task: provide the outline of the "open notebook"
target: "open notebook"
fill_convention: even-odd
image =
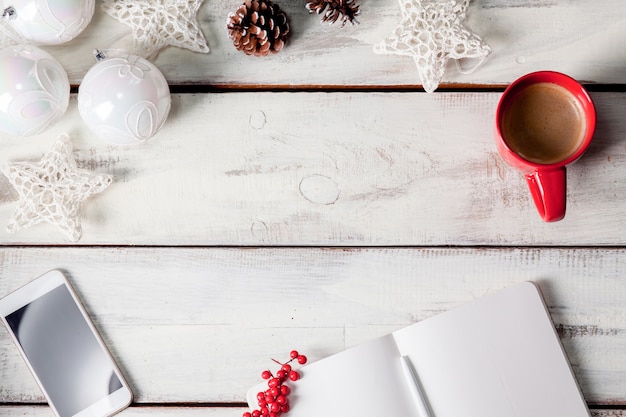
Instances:
[[[421,417],[420,408],[424,408],[433,417],[589,417],[590,413],[581,394],[539,291],[533,283],[524,282],[444,313],[422,321],[383,337],[360,345],[301,368],[301,379],[291,385],[289,417],[343,417],[348,416],[371,417]],[[256,393],[267,388],[265,383],[249,390],[247,398],[251,408],[256,409]],[[416,380],[409,380],[401,363],[403,355],[412,366]]]

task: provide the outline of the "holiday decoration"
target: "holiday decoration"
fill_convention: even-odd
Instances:
[[[477,36],[471,33],[460,24],[465,18],[469,0],[450,0],[446,1],[432,0],[400,0],[402,19],[400,24],[386,40],[374,46],[374,52],[382,54],[390,54],[405,55],[413,57],[418,69],[419,76],[426,92],[433,92],[438,86],[444,74],[446,65],[449,59],[475,58],[480,59],[480,63],[490,52],[490,48]]]
[[[209,47],[196,19],[196,15],[204,0],[103,0],[101,8],[104,12],[132,28],[136,51],[132,51],[143,57],[150,57],[155,55],[159,50],[168,45],[188,49],[195,52],[208,53]]]
[[[7,231],[12,233],[42,222],[48,222],[57,226],[63,231],[70,241],[76,241],[80,239],[82,232],[80,214],[84,200],[90,196],[101,192],[111,184],[112,178],[108,175],[95,175],[88,171],[77,169],[75,161],[72,157],[72,145],[68,135],[62,134],[57,140],[51,149],[43,157],[39,163],[20,162],[14,163],[3,168],[3,172],[17,191],[19,196],[18,206],[7,226]]]
[[[313,0],[307,2],[305,6],[309,12],[318,14],[322,16],[321,20],[330,24],[334,23],[340,19],[342,28],[348,22],[354,24],[359,22],[355,19],[360,13],[359,6],[356,2],[356,0]]]
[[[272,360],[282,366],[274,375],[267,369],[260,374],[263,379],[268,381],[268,389],[257,394],[257,397],[259,409],[249,412],[244,412],[242,417],[277,417],[284,413],[288,412],[290,408],[288,396],[291,391],[290,387],[285,383],[289,380],[296,381],[301,377],[298,371],[292,369],[291,362],[296,361],[303,366],[307,361],[306,357],[295,350],[290,351],[290,360],[284,364],[274,360]]]
[[[9,5],[3,11],[0,27],[5,33],[15,41],[21,43],[26,42],[41,45],[53,45],[68,42],[81,33],[89,24],[93,16],[95,8],[95,0],[13,0],[3,2]]]
[[[165,122],[171,108],[171,98],[168,84],[165,78],[156,66],[147,60],[138,56],[127,54],[108,58],[100,52],[96,55],[99,61],[88,71],[79,87],[78,94],[78,110],[85,123],[101,138],[114,144],[124,145],[141,143],[155,135]]]
[[[60,64],[50,55],[37,47],[28,45],[7,46],[0,51],[0,130],[11,135],[28,136],[40,133],[53,124],[66,113],[69,101],[70,86],[67,74]]]
[[[236,49],[248,55],[263,56],[278,52],[284,47],[289,31],[289,26],[286,14],[275,4],[268,0],[247,0],[234,12],[229,14],[226,24],[229,36],[232,40]]]

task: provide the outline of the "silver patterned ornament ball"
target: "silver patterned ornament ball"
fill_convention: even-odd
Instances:
[[[171,97],[168,83],[157,67],[149,61],[136,55],[123,55],[108,58],[100,53],[96,57],[100,60],[88,71],[79,87],[78,96],[78,109],[83,120],[97,136],[104,140],[117,145],[129,145],[142,143],[155,135],[166,121],[171,105]]]

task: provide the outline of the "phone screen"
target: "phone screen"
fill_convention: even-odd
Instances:
[[[122,383],[116,374],[107,354],[100,345],[89,327],[66,285],[61,285],[5,317],[17,340],[50,399],[61,417],[72,416],[123,387]]]

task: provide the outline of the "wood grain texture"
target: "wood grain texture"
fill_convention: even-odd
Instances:
[[[74,94],[67,115],[47,133],[23,140],[0,135],[0,164],[18,160],[37,161],[61,132],[72,135],[78,167],[115,176],[111,188],[86,202],[82,216],[84,235],[78,246],[68,246],[57,228],[43,224],[10,236],[3,228],[16,206],[17,194],[0,173],[0,297],[49,269],[60,268],[68,274],[135,390],[137,403],[121,416],[240,417],[245,393],[271,358],[297,347],[315,361],[526,279],[539,283],[565,350],[594,417],[626,417],[626,220],[625,142],[626,2],[615,0],[578,2],[551,0],[472,0],[464,24],[493,48],[490,57],[472,74],[463,74],[449,61],[440,90],[450,87],[503,87],[524,73],[546,69],[562,71],[591,86],[598,113],[598,129],[590,150],[568,170],[568,212],[564,221],[549,225],[539,221],[522,177],[498,158],[493,139],[493,120],[499,92],[398,92],[419,90],[420,81],[412,58],[373,54],[373,45],[388,36],[401,19],[397,0],[363,0],[359,26],[327,26],[305,10],[303,0],[279,4],[289,15],[293,35],[281,53],[261,60],[235,51],[225,32],[226,16],[241,3],[223,0],[205,0],[197,17],[211,48],[209,55],[168,47],[153,60],[176,90],[206,92],[174,94],[172,112],[163,130],[150,142],[136,147],[112,147],[96,138],[79,118]],[[89,29],[69,44],[45,48],[62,63],[75,87],[94,63],[93,49],[133,48],[130,29],[97,9]],[[52,417],[38,389],[4,330],[0,327],[0,416]],[[273,87],[301,92],[273,93]]]
[[[411,57],[373,54],[373,45],[385,39],[400,22],[400,10],[397,0],[363,0],[359,25],[342,27],[322,24],[318,15],[309,15],[304,6],[304,1],[284,2],[279,5],[290,17],[292,35],[285,49],[276,55],[266,58],[249,57],[235,50],[225,31],[226,17],[241,3],[223,0],[204,1],[197,16],[212,51],[208,54],[195,53],[172,47],[164,48],[155,61],[172,84],[246,85],[277,85],[392,86],[421,84]],[[565,72],[585,82],[623,84],[626,67],[626,51],[622,43],[626,36],[626,3],[616,0],[573,2],[544,0],[522,1],[492,0],[474,0],[470,4],[464,25],[483,39],[492,49],[492,54],[471,76],[460,73],[453,62],[449,62],[443,83],[507,84],[522,74],[536,70],[551,69]],[[92,49],[132,48],[132,36],[130,28],[109,17],[97,7],[95,17],[84,33],[68,44],[46,48],[66,67],[72,83],[77,85],[94,62]]]
[[[0,138],[0,163],[18,160],[39,160],[58,134],[68,131],[73,140],[78,167],[112,175],[115,184],[86,202],[83,209],[84,236],[79,244],[205,245],[624,245],[626,186],[622,172],[626,154],[623,139],[626,134],[626,93],[594,93],[599,119],[594,143],[585,155],[568,169],[568,210],[565,220],[554,224],[543,223],[536,212],[522,175],[507,166],[497,153],[493,136],[493,118],[500,93],[260,93],[174,94],[172,114],[161,132],[146,144],[133,147],[112,147],[93,135],[79,117],[73,96],[69,113],[49,131],[37,137],[22,139]],[[65,238],[55,227],[43,224],[11,235],[0,227],[0,244],[62,244]],[[5,225],[15,209],[18,195],[0,174],[0,222]]]
[[[188,417],[239,417],[247,409],[241,408],[198,407],[132,407],[119,414],[120,417],[142,417],[146,416],[155,417],[167,416]],[[26,406],[4,407],[0,405],[0,417],[14,417],[18,416],[41,417],[53,417],[53,413],[46,407],[42,406]],[[591,411],[592,417],[622,417],[626,416],[626,412],[619,410],[605,410],[597,409]]]
[[[186,407],[131,407],[118,414],[119,417],[143,417],[148,416],[153,417],[168,416],[191,417],[240,417],[245,410],[243,407],[212,407],[204,406],[196,407],[192,406]],[[47,406],[16,406],[4,407],[0,404],[0,417],[14,417],[18,416],[41,417],[54,417],[53,413]],[[613,415],[605,414],[598,414],[598,417],[613,417]],[[614,415],[621,417],[621,415]]]
[[[0,251],[0,294],[5,294],[48,269],[59,268],[66,271],[134,389],[138,403],[241,403],[248,388],[259,381],[258,371],[271,365],[269,358],[279,356],[295,348],[307,353],[311,362],[391,332],[520,281],[531,280],[539,284],[586,400],[592,404],[626,405],[626,308],[623,302],[626,290],[623,272],[626,267],[626,249],[292,249],[112,248],[7,248]],[[0,332],[0,403],[41,402],[41,395],[3,328]]]

